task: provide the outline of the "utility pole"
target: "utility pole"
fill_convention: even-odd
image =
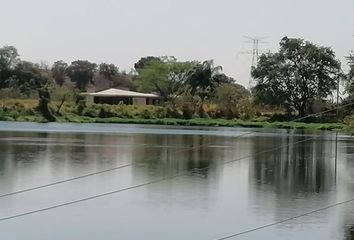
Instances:
[[[269,37],[259,37],[243,36],[243,37],[248,40],[244,42],[247,43],[252,44],[252,51],[240,52],[241,53],[246,54],[250,54],[252,55],[251,72],[253,68],[256,67],[259,59],[259,52],[260,54],[259,45],[261,44],[268,43],[263,40]],[[253,76],[250,76],[249,85],[249,89],[250,89],[255,86],[254,79],[251,77]]]

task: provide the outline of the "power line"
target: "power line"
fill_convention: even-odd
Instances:
[[[146,186],[161,182],[166,180],[170,180],[178,177],[185,176],[190,172],[186,171],[179,174],[167,177],[160,178],[152,181],[124,188],[96,195],[89,197],[76,200],[56,205],[51,206],[46,208],[39,209],[18,214],[6,217],[0,218],[0,222],[29,215],[50,210],[79,203],[99,198],[130,190],[135,189]],[[263,151],[257,153],[242,157],[229,161],[222,163],[224,165],[235,162],[250,158],[250,157],[254,156],[268,152],[274,151],[278,149],[281,149],[288,146],[297,144],[315,139],[317,137],[313,137],[302,140],[289,144]],[[210,169],[210,166],[206,166],[208,167],[198,169],[199,171],[204,170]],[[333,134],[330,132],[324,135]]]
[[[181,176],[185,176],[188,172],[183,173],[168,177],[161,178],[156,180],[121,189],[101,194],[96,195],[89,197],[73,201],[60,204],[45,208],[35,210],[15,215],[10,216],[8,217],[0,218],[0,221],[4,221],[33,214],[50,210],[74,204],[91,200],[110,195],[142,187],[167,180],[173,179]],[[234,162],[249,158],[249,157],[254,156],[268,152],[283,148],[288,146],[293,145],[315,139],[317,137],[313,137],[307,139],[301,140],[294,143],[278,147],[268,150],[263,151],[243,157],[238,158],[233,160],[222,163],[224,165]],[[39,186],[31,189],[33,190],[46,187],[46,186],[50,186],[55,185],[61,183],[53,183],[50,184]],[[68,179],[59,182],[66,182],[76,180],[84,176],[77,177],[72,180]],[[9,193],[4,196],[10,196],[18,193]],[[210,168],[208,165],[207,167],[198,170],[206,170]],[[101,174],[99,172],[88,174],[89,175]],[[32,190],[23,190],[17,192],[19,193],[24,192]],[[253,133],[254,132],[247,132],[249,133],[243,134],[243,136]],[[354,104],[354,102],[346,105],[348,106]],[[100,172],[108,172],[110,169],[106,170]],[[331,131],[325,135],[332,133]],[[316,114],[323,114],[321,112]],[[303,119],[307,117],[301,118]],[[336,109],[331,109],[334,110]],[[326,112],[329,110],[325,111]]]
[[[334,108],[320,112],[320,113],[311,114],[304,117],[301,117],[294,120],[292,120],[296,122],[299,121],[304,120],[304,119],[312,117],[317,116],[320,114],[322,114],[335,111],[349,106],[353,105],[354,103],[350,103],[343,105],[338,107],[338,106]]]
[[[263,229],[271,227],[277,225],[293,220],[313,214],[319,212],[332,208],[354,202],[354,198],[352,199],[351,199],[340,202],[330,205],[324,207],[308,212],[295,216],[291,217],[278,221],[261,226],[247,230],[234,234],[224,237],[216,239],[214,240],[224,240],[234,238],[243,235],[253,232]]]
[[[73,201],[68,202],[61,204],[56,205],[45,208],[35,210],[15,215],[10,216],[8,217],[0,218],[0,222],[8,220],[25,216],[50,210],[75,204],[95,199],[125,191],[130,190],[160,182],[162,181],[179,177],[179,175],[176,175],[172,177],[168,177],[157,179],[158,180],[148,182],[121,189],[101,194],[96,195],[89,197],[80,199]]]
[[[77,180],[89,177],[106,173],[110,172],[137,165],[139,163],[132,163],[124,165],[123,165],[104,170],[86,174],[79,176],[58,181],[42,185],[12,192],[11,193],[7,193],[0,195],[0,198],[6,197],[14,195],[28,192],[57,185]],[[334,111],[337,109],[344,108],[354,104],[354,103],[349,103],[347,104],[339,107],[313,114],[307,115],[308,116],[298,118],[293,120],[294,122],[306,119],[307,118],[316,116],[329,112]],[[186,151],[188,151],[199,148],[210,145],[208,144],[204,144],[192,147],[178,151],[177,150],[175,154]],[[236,136],[236,138],[245,137],[243,136],[249,135],[256,132],[257,131],[252,131],[247,133]],[[146,160],[149,161],[154,160],[160,157],[154,157]],[[275,149],[270,149],[272,150],[268,150],[268,151],[272,151]]]
[[[113,191],[108,192],[81,199],[68,202],[56,205],[51,206],[46,208],[39,209],[18,214],[6,217],[0,218],[0,222],[8,220],[25,216],[33,214],[50,210],[58,208],[75,204],[95,199],[126,191],[142,187],[161,182],[166,180],[170,180],[178,177],[185,176],[185,175],[190,172],[182,172],[182,173],[167,177],[160,178],[152,181],[140,184],[125,188],[120,189]],[[241,157],[224,163],[222,164],[227,164],[249,158],[249,157],[261,154],[267,152],[263,151],[258,153],[249,155],[244,157]],[[211,167],[207,167],[199,169],[199,171],[208,169]],[[267,151],[269,151],[274,151],[274,149],[282,148],[280,147],[272,149]],[[296,142],[295,141],[294,145],[298,143]],[[290,145],[290,144],[287,145],[281,147],[283,147]]]
[[[140,164],[138,163],[129,163],[131,164],[127,164],[108,169],[100,171],[90,173],[71,178],[50,183],[20,190],[9,193],[7,193],[0,195],[0,198],[6,197],[19,194],[28,192],[57,185],[70,182],[73,181],[86,178],[93,176],[102,174],[122,169],[127,167],[131,167]],[[174,154],[182,153],[183,152],[204,147],[209,145],[209,143],[199,145],[178,151],[177,150]],[[254,131],[250,131],[252,132],[247,132],[244,134],[239,135],[234,138],[238,138],[254,133]],[[149,161],[154,160],[160,158],[158,157],[154,157],[152,158],[146,159],[146,161]]]

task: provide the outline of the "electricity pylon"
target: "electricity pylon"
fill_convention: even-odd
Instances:
[[[251,71],[257,64],[259,59],[259,55],[260,51],[259,46],[261,44],[267,43],[267,42],[263,40],[269,37],[260,37],[242,36],[248,40],[244,42],[252,44],[252,51],[240,52],[240,54],[248,54],[252,55]],[[250,76],[249,85],[249,89],[250,89],[255,86],[254,79],[251,77],[253,76]]]

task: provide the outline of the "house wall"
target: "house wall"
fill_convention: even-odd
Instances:
[[[146,105],[147,103],[147,98],[133,98],[133,105]]]
[[[133,98],[129,97],[106,97],[90,96],[86,96],[87,102],[87,103],[92,104],[92,103],[99,104],[110,104],[114,105],[122,103],[128,105],[154,105],[158,103],[159,102],[158,99],[142,97]]]
[[[89,95],[86,95],[85,98],[86,98],[86,102],[89,104],[93,104],[94,102],[94,97]]]
[[[116,105],[122,103],[128,105],[134,104],[133,103],[133,99],[129,97],[99,97],[95,96],[94,99],[94,103],[99,104],[107,104]]]

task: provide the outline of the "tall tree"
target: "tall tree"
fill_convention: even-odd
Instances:
[[[56,118],[52,112],[52,111],[49,106],[50,100],[51,100],[50,93],[50,92],[46,83],[45,85],[38,88],[38,93],[39,99],[38,108],[41,113],[46,120],[50,122],[55,122],[56,120]]]
[[[181,90],[184,83],[186,73],[192,68],[192,64],[188,62],[177,62],[177,60],[173,58],[165,58],[164,61],[160,60],[151,60],[145,67],[140,70],[136,80],[135,85],[139,91],[148,92],[157,92],[166,100],[173,96],[178,95]]]
[[[197,94],[203,99],[216,89],[216,87],[221,84],[231,83],[232,79],[227,77],[226,75],[221,73],[223,67],[219,66],[214,66],[214,62],[211,60],[207,61],[200,63],[195,63],[193,68],[189,71],[185,82],[189,85],[192,95]]]
[[[192,69],[188,73],[186,79],[186,83],[192,95],[196,95],[200,97],[199,106],[199,114],[202,118],[205,114],[203,108],[206,98],[214,93],[216,87],[223,83],[229,83],[230,79],[225,75],[221,73],[223,67],[219,66],[214,66],[213,60],[208,60],[210,61],[205,61],[201,63],[195,63]]]
[[[130,72],[122,71],[112,80],[112,87],[121,87],[131,89],[133,86],[133,81],[136,77],[136,76],[133,71]]]
[[[67,69],[67,74],[70,78],[72,82],[75,82],[77,88],[81,91],[86,91],[87,86],[91,83],[92,84],[94,83],[93,78],[94,75],[97,69],[97,65],[86,60],[79,60],[72,62],[70,66]]]
[[[19,62],[20,61],[18,57],[19,55],[16,48],[12,46],[5,46],[1,48],[0,49],[0,88],[7,87],[6,81],[12,76],[13,72],[14,69]]]
[[[162,60],[158,57],[150,56],[146,56],[148,57],[143,57],[136,63],[134,65],[135,70],[138,72],[143,69],[149,64],[153,61],[160,61]]]
[[[61,60],[60,61],[56,61],[53,65],[51,69],[52,75],[56,83],[60,86],[61,86],[64,84],[66,76],[66,71],[68,67],[68,64]]]
[[[346,90],[348,94],[352,97],[354,94],[354,53],[352,53],[347,57],[349,68],[349,72],[347,73]]]
[[[29,94],[31,90],[36,90],[42,86],[49,80],[44,71],[40,67],[39,65],[26,61],[20,61],[14,68],[12,76],[8,79],[7,80],[8,86],[14,88],[18,88],[22,91],[21,92]]]
[[[105,78],[111,81],[113,80],[113,78],[119,74],[119,70],[118,67],[113,64],[101,63],[98,70],[99,74],[103,76]]]
[[[30,62],[24,61],[20,61],[15,67],[13,72],[13,76],[8,79],[10,87],[14,88],[18,88],[24,93],[28,94],[32,91],[37,91],[39,99],[38,108],[39,111],[43,116],[46,120],[51,122],[56,121],[56,119],[51,110],[49,106],[50,100],[50,94],[49,87],[52,82],[50,77],[49,70],[48,66],[44,64],[35,64]]]
[[[215,102],[217,103],[219,108],[226,117],[237,117],[241,114],[242,108],[242,104],[245,100],[249,99],[250,93],[250,92],[241,85],[234,83],[232,84],[222,84],[218,87],[215,90]]]
[[[281,105],[287,108],[288,112],[297,111],[302,116],[306,114],[307,108],[312,104],[315,99],[322,99],[328,97],[336,87],[336,83],[341,73],[341,68],[340,63],[335,57],[335,53],[331,48],[318,46],[310,42],[299,39],[284,37],[280,43],[280,50],[276,53],[270,53],[261,55],[258,65],[252,71],[252,75],[257,83],[253,90],[257,101],[272,105]]]

